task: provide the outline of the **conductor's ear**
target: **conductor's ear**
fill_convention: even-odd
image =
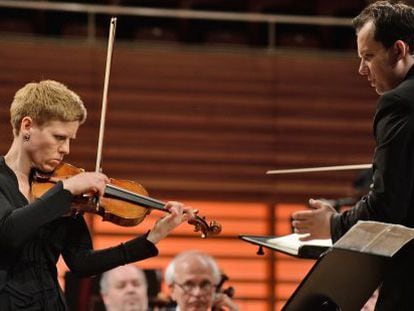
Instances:
[[[396,40],[391,49],[392,53],[392,61],[394,64],[401,60],[407,56],[409,52],[409,48],[405,42],[401,40]]]

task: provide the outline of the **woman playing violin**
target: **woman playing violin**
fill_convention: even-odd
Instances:
[[[177,202],[168,202],[165,207],[170,213],[158,221],[146,235],[134,238],[114,247],[95,251],[92,247],[91,238],[84,219],[82,215],[69,216],[73,197],[88,193],[95,193],[99,198],[103,196],[108,177],[99,172],[83,172],[58,182],[38,199],[33,199],[31,187],[34,171],[51,172],[59,165],[70,151],[70,143],[76,137],[79,126],[86,120],[86,110],[79,96],[62,84],[55,81],[47,80],[36,83],[29,83],[16,93],[10,109],[11,121],[13,132],[13,142],[5,156],[0,158],[0,310],[67,310],[66,304],[57,280],[56,264],[60,254],[71,271],[79,276],[91,276],[120,265],[148,258],[159,254],[155,244],[168,235],[170,231],[187,219],[187,214],[183,214],[184,206]]]

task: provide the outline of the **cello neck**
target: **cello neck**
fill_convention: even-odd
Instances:
[[[150,208],[166,212],[169,211],[164,207],[165,203],[161,201],[145,196],[136,193],[116,186],[112,184],[107,184],[105,190],[105,196],[111,198],[115,198],[122,199],[129,202],[134,203],[147,208]]]

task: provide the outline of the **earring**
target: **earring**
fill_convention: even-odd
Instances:
[[[26,142],[30,140],[30,134],[28,133],[23,135],[23,140]]]

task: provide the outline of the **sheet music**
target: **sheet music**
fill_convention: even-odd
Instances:
[[[272,238],[267,240],[267,243],[271,244],[274,247],[293,255],[298,255],[301,247],[306,246],[311,246],[332,247],[332,239],[314,239],[307,241],[301,241],[300,238],[308,237],[310,234],[298,234],[294,233],[288,235]]]
[[[406,244],[414,238],[414,229],[400,225],[371,221],[360,221],[355,225],[341,238],[334,244],[335,248],[349,249],[366,253],[391,257],[397,252]]]

